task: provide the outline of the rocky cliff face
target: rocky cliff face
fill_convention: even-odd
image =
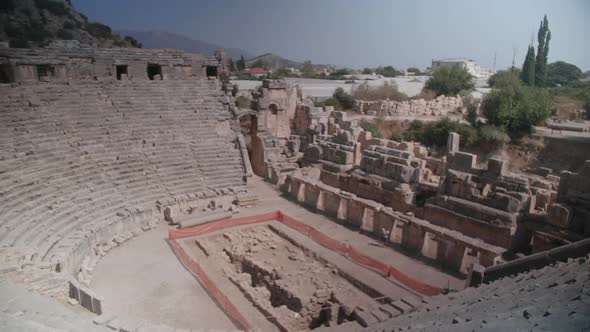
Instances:
[[[111,28],[98,22],[89,22],[86,16],[76,11],[70,0],[0,0],[0,41],[7,41],[11,47],[35,47],[44,46],[55,40],[76,40],[83,44],[93,45],[103,47],[142,47],[137,41],[130,37],[123,37],[112,32]]]

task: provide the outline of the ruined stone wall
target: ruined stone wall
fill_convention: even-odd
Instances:
[[[433,100],[428,100],[421,99],[417,100],[397,101],[388,100],[368,101],[356,100],[353,107],[354,111],[362,114],[382,116],[445,116],[451,113],[463,113],[463,102],[461,97],[452,97],[440,96]]]
[[[421,255],[455,271],[466,274],[471,264],[476,263],[485,266],[492,266],[504,249],[464,235],[421,219],[401,213],[374,201],[358,197],[351,193],[329,186],[324,183],[299,175],[289,175],[282,189],[285,193],[302,204],[315,209],[329,216],[340,220],[382,239],[386,236],[387,242],[395,246],[399,246]]]
[[[126,66],[126,73],[120,75],[121,80],[148,80],[148,64],[159,65],[162,73],[156,79],[182,79],[205,78],[207,66],[217,68],[217,77],[226,71],[225,58],[222,52],[213,56],[207,56],[185,53],[179,50],[165,49],[141,49],[113,48],[105,49],[85,47],[63,48],[53,47],[36,49],[26,49],[0,48],[0,65],[8,69],[15,82],[25,82],[42,80],[47,81],[96,80],[117,80],[116,66]],[[42,74],[47,70],[47,75]]]

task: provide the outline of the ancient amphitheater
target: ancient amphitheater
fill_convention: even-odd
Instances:
[[[328,107],[315,107],[296,86],[268,79],[253,91],[239,91],[252,100],[252,108],[238,108],[226,80],[226,55],[205,56],[172,50],[96,49],[55,43],[43,49],[0,48],[0,299],[0,328],[4,331],[71,331],[314,330],[436,331],[509,330],[578,331],[590,329],[590,159],[572,171],[542,168],[526,173],[512,173],[508,160],[493,158],[479,163],[476,155],[461,151],[459,135],[451,133],[445,155],[435,155],[418,143],[377,139],[359,126],[358,119]],[[422,113],[447,113],[461,107],[456,100],[440,100]],[[379,106],[389,116],[421,104]]]

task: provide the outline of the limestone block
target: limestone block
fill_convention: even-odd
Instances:
[[[449,135],[447,142],[447,153],[450,154],[457,152],[459,152],[459,148],[460,136],[458,133],[450,132]]]
[[[451,168],[463,171],[470,171],[475,167],[477,160],[477,156],[473,154],[464,152],[456,151],[458,152],[453,153],[451,160]]]
[[[560,227],[567,228],[570,226],[571,218],[571,208],[559,203],[554,203],[549,206],[548,211],[548,217],[547,221],[551,224]]]
[[[497,158],[490,158],[488,161],[488,173],[494,176],[498,177],[503,176],[507,173],[508,167],[508,161],[506,160],[501,159]]]

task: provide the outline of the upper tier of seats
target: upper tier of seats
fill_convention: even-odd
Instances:
[[[504,278],[476,288],[471,287],[456,293],[429,298],[429,303],[419,310],[410,314],[397,317],[369,328],[373,331],[546,331],[587,331],[590,327],[590,255],[547,266],[541,269]]]
[[[155,208],[157,200],[168,201],[206,190],[237,192],[245,190],[243,161],[234,143],[235,137],[229,126],[229,113],[220,101],[222,94],[216,81],[199,80],[165,81],[80,82],[69,84],[52,84],[0,85],[0,203],[0,253],[9,248],[22,248],[21,252],[27,252],[32,261],[56,269],[94,234],[124,217]]]

